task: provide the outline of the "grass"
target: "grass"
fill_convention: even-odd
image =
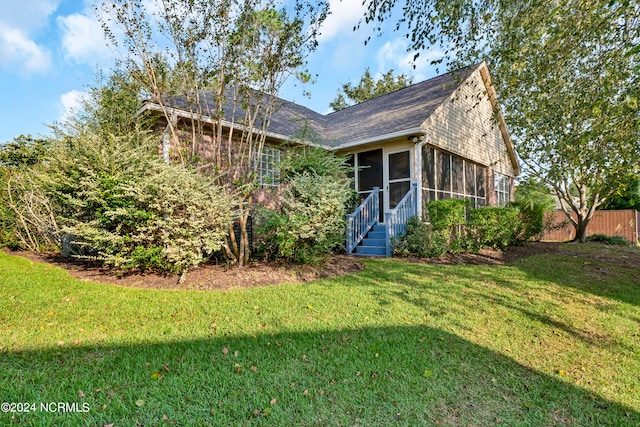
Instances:
[[[605,245],[585,245],[585,256],[534,255],[511,266],[451,266],[412,264],[397,260],[368,260],[361,274],[307,283],[218,292],[143,290],[77,281],[60,269],[0,253],[0,401],[36,403],[35,411],[27,413],[0,413],[0,425],[174,426],[233,425],[561,425],[640,425],[640,279],[637,267],[614,268],[595,257]],[[78,405],[49,412],[40,407],[40,402]],[[638,251],[635,247],[615,250]]]

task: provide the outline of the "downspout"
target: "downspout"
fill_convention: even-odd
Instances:
[[[427,142],[428,138],[427,137],[426,132],[423,132],[422,137],[417,141],[415,146],[416,152],[415,160],[416,158],[415,172],[417,188],[416,191],[417,192],[416,197],[416,216],[421,222],[423,217],[422,212],[423,208],[422,195],[422,189],[423,185],[422,180],[422,149]]]

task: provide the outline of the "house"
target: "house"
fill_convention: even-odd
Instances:
[[[454,72],[436,77],[339,111],[323,115],[291,102],[278,100],[280,104],[271,117],[259,170],[264,185],[277,184],[276,164],[280,156],[280,144],[289,142],[305,128],[317,135],[316,143],[339,154],[349,155],[354,168],[355,188],[364,202],[348,218],[347,253],[390,255],[393,238],[403,231],[409,217],[422,214],[422,207],[427,201],[451,198],[469,198],[473,206],[504,205],[513,198],[514,180],[520,171],[515,151],[504,121],[486,63],[483,62]],[[176,102],[171,107],[176,119],[193,119],[193,115]],[[146,104],[145,110],[158,111],[158,105]]]

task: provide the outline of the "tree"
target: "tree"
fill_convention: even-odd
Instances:
[[[291,75],[306,82],[310,76],[303,69],[306,55],[315,49],[317,32],[327,13],[327,3],[296,0],[288,3],[288,10],[279,6],[276,0],[221,0],[217,1],[161,0],[159,10],[148,10],[144,0],[115,0],[103,2],[97,9],[107,37],[115,47],[124,47],[123,68],[139,82],[149,98],[159,105],[168,127],[163,149],[168,153],[171,146],[171,160],[211,171],[217,182],[243,203],[235,207],[240,223],[240,241],[236,241],[233,223],[229,222],[229,237],[223,248],[226,256],[233,263],[243,265],[249,258],[247,225],[252,196],[257,180],[256,164],[261,155],[271,115],[276,107],[276,96],[284,83]],[[172,107],[177,95],[185,101],[181,106],[193,114],[190,129],[180,130]],[[198,157],[199,147],[209,145],[210,158]],[[205,124],[200,117],[211,118],[211,124]]]
[[[586,230],[596,208],[621,189],[627,176],[639,167],[640,117],[638,95],[640,91],[640,7],[637,2],[600,0],[589,1],[565,0],[558,2],[529,2],[488,0],[416,1],[392,0],[370,0],[365,21],[376,21],[380,30],[384,21],[389,19],[395,6],[402,5],[404,17],[397,24],[397,28],[406,25],[412,48],[416,51],[438,43],[446,54],[435,63],[445,62],[451,69],[486,57],[520,156],[529,173],[538,177],[555,191],[565,212],[576,229],[576,240],[586,242]],[[569,215],[572,210],[578,215],[575,220]]]
[[[374,98],[403,88],[413,83],[412,78],[403,74],[393,76],[393,69],[382,75],[383,76],[375,81],[373,78],[368,67],[358,83],[355,87],[350,82],[342,85],[333,101],[330,103],[330,107],[335,111],[343,109],[351,105],[357,104]]]

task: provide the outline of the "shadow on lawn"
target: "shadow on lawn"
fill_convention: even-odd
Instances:
[[[523,259],[510,266],[524,273],[525,277],[510,277],[504,267],[490,266],[446,266],[423,264],[405,264],[393,273],[395,282],[421,292],[424,296],[417,296],[401,286],[391,294],[427,311],[436,316],[446,314],[450,308],[453,297],[459,307],[475,309],[468,303],[471,298],[499,305],[509,310],[518,311],[529,318],[561,330],[580,340],[603,347],[631,351],[635,350],[584,329],[570,325],[559,318],[554,318],[531,309],[532,303],[537,303],[534,297],[542,287],[549,300],[558,301],[569,300],[593,307],[607,314],[611,309],[611,299],[625,303],[640,306],[640,283],[629,279],[633,275],[625,270],[612,271],[602,262],[558,255],[541,255],[530,259]],[[422,278],[431,275],[440,283],[452,281],[452,286],[461,286],[469,288],[460,292],[451,293],[446,286],[427,286]],[[470,284],[498,285],[492,292],[472,291]],[[391,296],[386,287],[384,291],[371,291],[382,300]],[[375,267],[366,272],[373,282],[380,280]],[[639,323],[640,317],[627,312],[617,314]],[[545,285],[545,281],[560,286],[554,289]],[[523,285],[523,279],[530,285],[536,286],[530,289]],[[512,291],[519,292],[519,298],[513,298]],[[381,267],[387,274],[392,270]],[[483,310],[481,304],[474,308]]]
[[[638,263],[628,262],[616,264],[611,261],[611,257],[605,258],[585,252],[562,255],[544,255],[523,259],[513,265],[533,279],[553,282],[564,287],[568,287],[600,297],[617,300],[626,303],[640,306],[640,252],[630,247],[628,252],[636,256]]]
[[[0,413],[0,424],[45,425],[252,425],[429,425],[433,424],[458,425],[640,425],[640,413],[518,364],[508,358],[438,329],[414,327],[371,328],[235,337],[215,337],[194,341],[114,346],[76,347],[34,351],[0,353],[3,374],[0,380],[0,396],[6,402],[47,402],[88,403],[90,409],[87,413],[63,412]]]

